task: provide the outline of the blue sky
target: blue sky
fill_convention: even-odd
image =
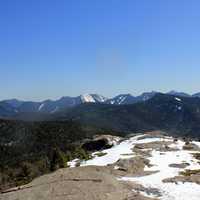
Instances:
[[[177,90],[192,93],[200,91],[200,1],[195,0],[104,0],[8,0],[0,2],[0,99],[17,98],[31,100],[40,100],[48,98],[54,99],[66,95],[74,96],[84,93],[99,93],[109,97],[121,93],[131,93],[136,95],[144,91],[156,90],[160,91]]]

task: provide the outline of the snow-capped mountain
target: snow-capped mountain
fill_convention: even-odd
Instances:
[[[114,105],[130,104],[135,103],[136,101],[136,97],[135,97],[130,94],[121,94],[111,99],[108,99],[106,102],[106,103]]]
[[[34,112],[43,113],[48,113],[50,114],[58,112],[68,108],[73,107],[79,105],[83,103],[103,103],[107,101],[107,100],[108,99],[101,95],[95,94],[86,94],[75,97],[70,97],[66,96],[61,98],[57,100],[46,100],[41,102],[21,101],[16,99],[6,100],[1,102],[4,106],[5,108],[5,105],[10,108],[8,113],[12,113],[11,111],[13,110],[13,114],[20,113],[30,113]],[[4,112],[6,111],[3,112],[3,107],[2,109],[2,113],[6,113]],[[8,109],[9,108],[5,109],[8,110]]]
[[[75,97],[73,97],[65,96],[57,100],[46,100],[41,102],[23,101],[15,99],[5,100],[0,102],[0,116],[11,116],[15,115],[19,113],[41,113],[52,114],[58,112],[63,111],[66,109],[71,108],[84,103],[101,103],[115,105],[133,104],[139,102],[143,102],[148,100],[155,96],[158,92],[154,91],[150,92],[145,92],[138,96],[134,96],[130,94],[122,94],[118,95],[115,97],[110,99],[98,94],[85,94]],[[166,94],[168,94],[179,97],[199,97],[200,99],[200,93],[197,93],[193,95],[190,95],[186,93],[173,91],[171,91]]]
[[[95,94],[83,94],[85,95],[81,95],[80,98],[83,104],[84,103],[103,103],[108,100],[107,99],[107,98],[101,95]]]
[[[132,104],[135,103],[149,100],[151,98],[156,94],[159,92],[151,91],[153,92],[148,92],[142,93],[142,94],[138,96],[134,96],[130,94],[121,94],[113,98],[106,101],[106,103],[112,104],[115,105]]]
[[[56,112],[61,111],[61,110],[76,106],[83,103],[102,103],[107,99],[101,95],[95,94],[85,94],[77,97],[70,97],[66,96],[54,101],[50,100],[47,100],[39,103],[35,103],[35,105],[31,107],[33,107],[35,106],[34,110],[37,112],[55,113]],[[25,103],[20,107],[24,108],[27,103]],[[23,108],[22,110],[24,110]]]
[[[139,96],[136,97],[137,101],[137,102],[146,101],[150,99],[154,96],[156,96],[154,95],[160,92],[153,91],[151,92],[147,92],[143,93]]]

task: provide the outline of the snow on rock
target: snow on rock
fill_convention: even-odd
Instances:
[[[95,99],[95,101],[103,103],[104,102],[108,99],[107,98],[101,95],[95,94],[90,95]]]
[[[113,100],[109,103],[114,104],[116,102]]]
[[[41,111],[44,106],[44,103],[39,106],[38,111]]]
[[[81,166],[95,165],[96,166],[105,166],[109,164],[112,164],[116,162],[120,159],[126,159],[134,157],[132,149],[133,148],[135,144],[143,143],[147,143],[159,141],[167,141],[170,139],[168,138],[165,139],[161,138],[147,138],[139,140],[138,140],[142,135],[137,135],[139,136],[132,137],[126,140],[121,142],[120,144],[116,145],[109,149],[101,151],[103,153],[105,153],[105,155],[100,157],[94,155],[98,152],[93,153],[94,158],[90,160],[81,162]],[[130,154],[132,155],[127,155]]]
[[[178,110],[182,110],[182,107],[180,106],[177,107]]]
[[[106,101],[107,99],[107,98],[101,95],[95,94],[84,94],[80,96],[82,102],[85,103],[98,103],[96,102],[101,103],[102,103]]]
[[[121,96],[119,99],[119,104],[121,104],[125,101],[126,97],[127,96]]]
[[[56,108],[51,111],[50,113],[54,113],[58,111],[59,109],[59,107],[57,105]]]
[[[186,182],[184,183],[178,182],[177,184],[173,183],[165,183],[161,181],[167,178],[171,178],[177,176],[182,169],[171,167],[170,168],[170,164],[180,164],[187,163],[191,164],[184,169],[200,169],[200,165],[196,159],[191,155],[196,151],[191,151],[183,150],[183,146],[186,144],[182,140],[174,141],[172,137],[143,137],[147,135],[137,135],[125,140],[109,149],[101,151],[103,156],[99,157],[97,155],[98,152],[93,153],[94,158],[90,160],[86,161],[80,163],[80,166],[96,165],[97,166],[107,166],[108,164],[112,164],[116,162],[120,159],[128,159],[136,156],[132,150],[134,145],[138,144],[155,142],[162,141],[169,141],[173,142],[169,147],[177,150],[172,151],[167,151],[161,152],[155,149],[151,151],[152,156],[147,158],[150,160],[151,167],[146,166],[144,170],[147,171],[157,172],[149,175],[136,177],[120,177],[116,178],[121,181],[132,181],[136,183],[140,184],[145,188],[147,188],[148,192],[144,190],[138,191],[141,195],[151,197],[155,197],[161,200],[200,200],[200,185],[193,183]],[[76,159],[68,163],[71,167],[75,167],[77,162],[81,161]],[[199,146],[200,146],[200,142],[192,142]],[[113,168],[117,170],[119,168],[117,165]]]
[[[200,147],[200,142],[195,141],[191,142]]]
[[[72,168],[76,167],[76,166],[79,161],[79,159],[75,159],[73,160],[68,162],[67,165],[71,167]]]
[[[95,103],[95,100],[91,95],[87,94],[83,94],[85,95],[81,95],[81,100],[84,102],[88,102],[86,103],[91,102]]]
[[[183,101],[179,98],[175,97],[175,100],[180,102]]]
[[[85,162],[80,165],[83,166],[94,165],[99,166],[105,166],[109,164],[113,164],[114,163],[121,158],[130,158],[134,156],[124,156],[121,154],[128,154],[132,153],[131,147],[132,149],[133,145],[133,141],[129,140],[127,140],[120,143],[120,144],[113,147],[109,149],[102,151],[102,153],[106,153],[106,155],[99,157],[97,156],[92,159]]]
[[[151,167],[145,167],[145,170],[150,171],[159,171],[151,175],[139,177],[123,177],[119,180],[138,182],[136,183],[142,184],[146,188],[156,188],[163,195],[159,196],[155,196],[162,200],[189,200],[187,199],[195,200],[199,200],[200,194],[200,186],[195,183],[179,183],[175,185],[174,183],[163,183],[162,180],[179,175],[180,169],[176,168],[169,167],[169,165],[174,163],[179,164],[186,162],[190,164],[186,169],[200,169],[200,166],[197,160],[194,159],[191,154],[191,151],[182,150],[184,142],[179,140],[174,144],[170,145],[171,148],[176,148],[180,150],[176,151],[172,151],[160,153],[162,152],[154,150],[152,152],[152,157],[149,158],[150,162],[153,166]],[[148,196],[151,197],[152,193]]]

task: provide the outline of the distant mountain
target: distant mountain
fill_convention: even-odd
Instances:
[[[183,92],[178,92],[173,90],[167,93],[168,94],[178,96],[187,97],[191,97],[191,95]]]
[[[119,95],[111,99],[109,99],[105,102],[108,104],[117,105],[125,104],[129,104],[136,103],[136,97],[135,97],[130,94],[122,94],[120,95]]]
[[[17,109],[19,112],[37,112],[39,109],[40,103],[38,102],[25,102],[21,104]]]
[[[38,111],[36,112],[52,113],[58,112],[61,111],[61,110],[66,108],[75,106],[81,103],[81,100],[79,98],[75,97],[63,97],[58,100],[54,101],[50,100],[48,100],[41,102],[38,108]]]
[[[37,107],[37,112],[54,113],[61,111],[64,109],[70,108],[78,105],[84,103],[102,103],[106,101],[107,99],[101,95],[95,94],[84,94],[86,95],[81,95],[77,97],[63,97],[58,100],[54,101],[48,100],[45,101],[40,103]]]
[[[1,117],[18,116],[29,116],[32,114],[30,113],[38,113],[51,114],[62,111],[62,110],[73,107],[79,105],[83,103],[103,103],[107,101],[107,98],[103,97],[102,95],[94,94],[86,94],[76,97],[63,97],[59,99],[54,101],[52,100],[47,100],[40,102],[22,101],[15,99],[1,101],[2,107],[0,111],[0,115]],[[35,114],[33,115],[36,116]]]
[[[2,102],[6,103],[15,108],[17,108],[22,105],[22,103],[25,101],[21,101],[17,99],[11,99],[9,100],[5,100]]]
[[[187,135],[200,138],[200,98],[183,97],[164,94],[159,93],[150,98],[149,100],[133,104],[126,105],[122,105],[98,104],[83,104],[61,113],[57,113],[56,118],[58,120],[63,120],[70,119],[81,122],[81,123],[95,126],[100,127],[110,128],[117,131],[132,132],[138,132],[148,130],[155,130],[157,129],[169,132],[172,134],[177,135],[185,136]]]
[[[98,94],[86,94],[75,97],[71,97],[67,96],[61,98],[57,100],[46,100],[41,102],[23,101],[15,99],[5,100],[0,102],[0,117],[4,117],[18,119],[30,119],[28,120],[35,119],[43,119],[47,117],[47,115],[53,115],[55,114],[77,106],[81,104],[90,103],[97,104],[120,105],[126,105],[138,103],[147,101],[155,96],[159,92],[154,91],[150,92],[146,92],[138,96],[134,96],[130,94],[120,94],[115,97],[110,99]],[[181,92],[171,91],[166,94],[181,97],[200,97],[200,93],[198,93],[191,95]]]
[[[151,92],[147,92],[135,97],[130,94],[121,94],[113,98],[106,101],[106,103],[114,105],[120,105],[129,104],[133,104],[139,102],[146,101],[153,97],[154,95],[158,93],[158,92],[153,91]]]
[[[84,94],[86,95],[82,95],[79,97],[77,98],[80,98],[82,103],[86,103],[84,102],[90,103],[88,102],[92,103],[90,102],[95,103],[103,103],[107,101],[107,98],[101,95],[95,94]]]
[[[200,99],[200,93],[196,93],[191,96],[195,97],[199,97]]]
[[[0,102],[0,116],[3,117],[10,117],[18,113],[18,111],[13,107],[9,104],[5,102]]]
[[[148,100],[155,96],[158,92],[154,91],[150,92],[147,92],[143,93],[139,96],[136,97],[137,100],[135,101],[138,102],[147,101]]]

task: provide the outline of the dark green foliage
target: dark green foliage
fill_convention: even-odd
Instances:
[[[63,168],[67,167],[67,162],[70,160],[68,160],[66,155],[57,147],[55,147],[54,149],[53,147],[52,154],[50,162],[50,170],[53,171],[57,170],[59,168]]]
[[[200,174],[200,169],[193,170],[187,169],[185,171],[181,171],[180,174],[180,175],[185,176],[190,176],[198,174]]]
[[[77,147],[74,152],[74,157],[77,158],[81,159],[82,160],[89,160],[91,158],[90,154],[80,147]]]
[[[11,121],[7,120],[0,120],[0,187],[6,188],[26,183],[38,176],[55,170],[59,168],[67,167],[67,161],[77,158],[85,160],[91,158],[87,152],[80,148],[81,141],[86,138],[90,138],[94,135],[99,134],[104,134],[105,130],[98,129],[94,127],[87,126],[83,126],[76,122],[70,120],[68,121],[34,122]],[[116,134],[116,132],[106,130],[107,133],[112,134]]]

